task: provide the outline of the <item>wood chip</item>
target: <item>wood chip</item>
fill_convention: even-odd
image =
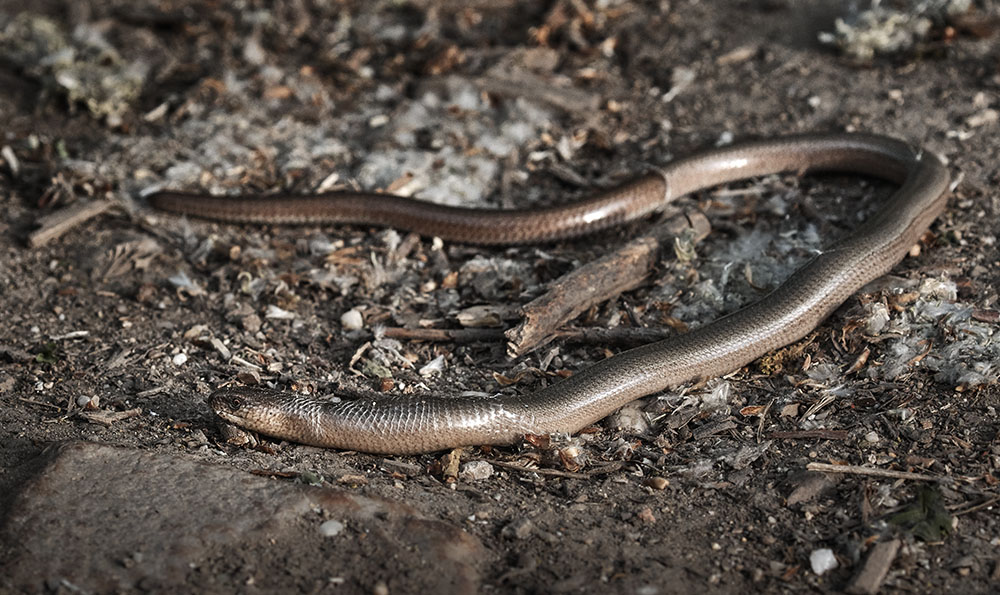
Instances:
[[[532,99],[571,113],[583,113],[596,111],[600,105],[601,95],[574,87],[554,85],[551,77],[542,77],[522,70],[504,75],[479,77],[471,82],[485,92],[504,97]]]
[[[786,499],[785,506],[792,506],[811,501],[837,485],[841,479],[840,475],[823,473],[811,471],[802,471],[789,480],[794,487]]]
[[[75,227],[111,209],[116,204],[109,200],[97,200],[77,203],[41,217],[38,221],[40,228],[29,235],[28,243],[31,248],[36,248],[44,245],[50,241],[59,237]]]
[[[754,57],[759,52],[759,46],[755,45],[745,45],[736,48],[728,52],[717,57],[715,61],[717,65],[729,65],[742,63]]]
[[[845,440],[849,437],[849,433],[845,430],[814,429],[814,430],[775,431],[768,434],[768,439],[815,439],[838,440]]]
[[[458,477],[460,469],[461,456],[463,452],[463,448],[457,448],[450,451],[442,457],[441,461],[442,475],[446,482],[454,482]]]
[[[734,429],[738,426],[730,419],[728,418],[720,421],[704,424],[693,431],[693,437],[697,440]]]
[[[916,473],[891,470],[886,470],[860,466],[850,465],[839,465],[820,463],[808,463],[807,470],[816,471],[851,474],[908,480],[925,481],[940,481],[946,479],[946,477]]]
[[[557,329],[594,305],[604,302],[645,282],[662,248],[683,234],[689,234],[695,243],[708,235],[710,228],[707,218],[698,211],[682,215],[678,215],[661,224],[654,230],[630,242],[606,256],[583,266],[565,275],[553,283],[548,291],[523,307],[524,321],[506,333],[508,340],[507,354],[514,359],[555,339]]]
[[[881,542],[875,545],[869,553],[861,569],[850,582],[844,590],[848,593],[854,595],[871,595],[878,592],[900,548],[901,542],[897,538],[889,541]]]
[[[996,323],[1000,322],[1000,311],[975,308],[972,312],[972,318],[981,322]]]
[[[141,408],[134,408],[129,410],[119,411],[109,411],[105,410],[101,411],[85,412],[80,415],[92,423],[103,425],[110,427],[114,423],[126,419],[139,416],[142,412]]]

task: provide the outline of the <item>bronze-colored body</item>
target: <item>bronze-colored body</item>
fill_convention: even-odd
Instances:
[[[766,353],[802,338],[862,286],[892,269],[945,207],[950,179],[941,159],[892,138],[859,134],[816,134],[747,143],[713,150],[673,162],[658,173],[568,206],[539,210],[495,211],[441,207],[402,197],[353,193],[306,197],[220,198],[162,192],[149,198],[154,206],[176,212],[232,222],[317,223],[331,222],[388,225],[453,241],[486,244],[530,243],[578,236],[643,217],[661,208],[674,197],[743,178],[781,172],[839,171],[872,175],[901,185],[898,190],[875,215],[852,233],[834,243],[760,301],[691,332],[624,352],[533,394],[490,398],[424,397],[387,397],[331,402],[262,389],[232,387],[213,394],[210,404],[223,419],[252,431],[313,445],[382,453],[418,453],[465,445],[513,443],[528,433],[574,432],[603,418],[630,401],[690,381],[731,372]]]

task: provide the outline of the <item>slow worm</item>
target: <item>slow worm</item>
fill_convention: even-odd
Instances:
[[[519,244],[575,237],[644,217],[678,196],[740,179],[780,172],[846,172],[878,177],[901,186],[878,211],[852,233],[831,244],[762,300],[688,333],[626,351],[534,393],[483,398],[461,398],[441,396],[363,398],[334,402],[260,388],[230,387],[213,393],[209,403],[221,418],[245,429],[305,444],[378,453],[419,453],[466,445],[514,443],[527,434],[572,433],[603,418],[630,401],[684,383],[728,373],[769,352],[802,338],[856,291],[897,264],[944,209],[951,180],[941,158],[889,137],[860,134],[812,134],[739,144],[710,150],[671,163],[658,172],[576,203],[543,209],[493,210],[452,208],[384,194],[344,193],[308,196],[220,197],[160,191],[148,200],[160,209],[229,222],[290,223],[347,223],[391,226],[453,241],[486,244]]]

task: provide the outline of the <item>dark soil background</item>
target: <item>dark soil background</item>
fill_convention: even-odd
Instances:
[[[464,530],[484,544],[479,570],[482,592],[825,592],[846,589],[877,541],[901,540],[883,587],[886,591],[983,593],[1000,591],[998,305],[1000,280],[997,112],[1000,108],[1000,54],[988,11],[933,21],[925,40],[905,51],[859,60],[817,40],[851,4],[815,1],[311,2],[16,2],[0,0],[4,52],[0,57],[0,318],[0,516],[35,469],[31,461],[53,442],[83,440],[177,456],[389,498]],[[528,206],[561,202],[716,143],[802,132],[848,130],[890,134],[945,156],[957,183],[946,214],[932,226],[917,255],[847,303],[808,340],[722,379],[649,399],[623,416],[579,437],[461,451],[464,473],[449,474],[449,454],[383,458],[266,441],[256,450],[226,444],[204,399],[214,388],[237,380],[326,395],[338,391],[399,393],[532,391],[623,348],[555,342],[512,362],[497,343],[396,342],[371,333],[380,326],[458,328],[468,306],[489,306],[507,327],[516,323],[516,310],[560,275],[614,248],[655,220],[576,242],[506,250],[458,246],[381,229],[218,225],[153,212],[141,196],[160,187],[217,192],[377,188],[468,206]],[[695,327],[763,295],[831,237],[844,232],[892,190],[885,184],[843,177],[775,176],[685,199],[684,207],[704,209],[715,230],[690,259],[667,254],[648,284],[582,316],[576,326]],[[114,208],[35,248],[28,239],[42,216],[94,200],[111,200]],[[290,586],[304,584],[291,561],[310,554],[308,542],[247,545],[261,569],[285,568]],[[373,554],[355,563],[362,579],[340,589],[418,591]],[[934,476],[937,482],[805,471],[809,463],[845,464]],[[237,571],[219,563],[215,583],[253,592]],[[817,575],[809,558],[828,547],[838,567]],[[866,328],[878,306],[886,306],[887,332]],[[360,311],[364,328],[345,330],[342,315]]]

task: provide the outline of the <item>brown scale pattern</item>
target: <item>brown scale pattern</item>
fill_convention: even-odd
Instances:
[[[211,406],[227,421],[264,434],[319,446],[383,453],[416,453],[466,445],[512,443],[527,433],[576,432],[635,399],[690,381],[728,373],[771,351],[804,337],[855,291],[893,268],[945,208],[950,178],[940,158],[888,137],[858,134],[806,135],[748,143],[708,151],[670,164],[661,172],[566,206],[539,210],[495,211],[443,207],[403,197],[355,193],[317,196],[220,198],[166,192],[149,197],[157,208],[232,222],[345,223],[387,225],[460,242],[499,244],[539,242],[578,236],[647,216],[677,196],[744,178],[782,172],[838,171],[872,175],[901,185],[879,211],[855,231],[831,245],[762,300],[689,333],[626,351],[536,393],[492,398],[405,397],[329,402],[264,389],[230,388],[212,395]]]

